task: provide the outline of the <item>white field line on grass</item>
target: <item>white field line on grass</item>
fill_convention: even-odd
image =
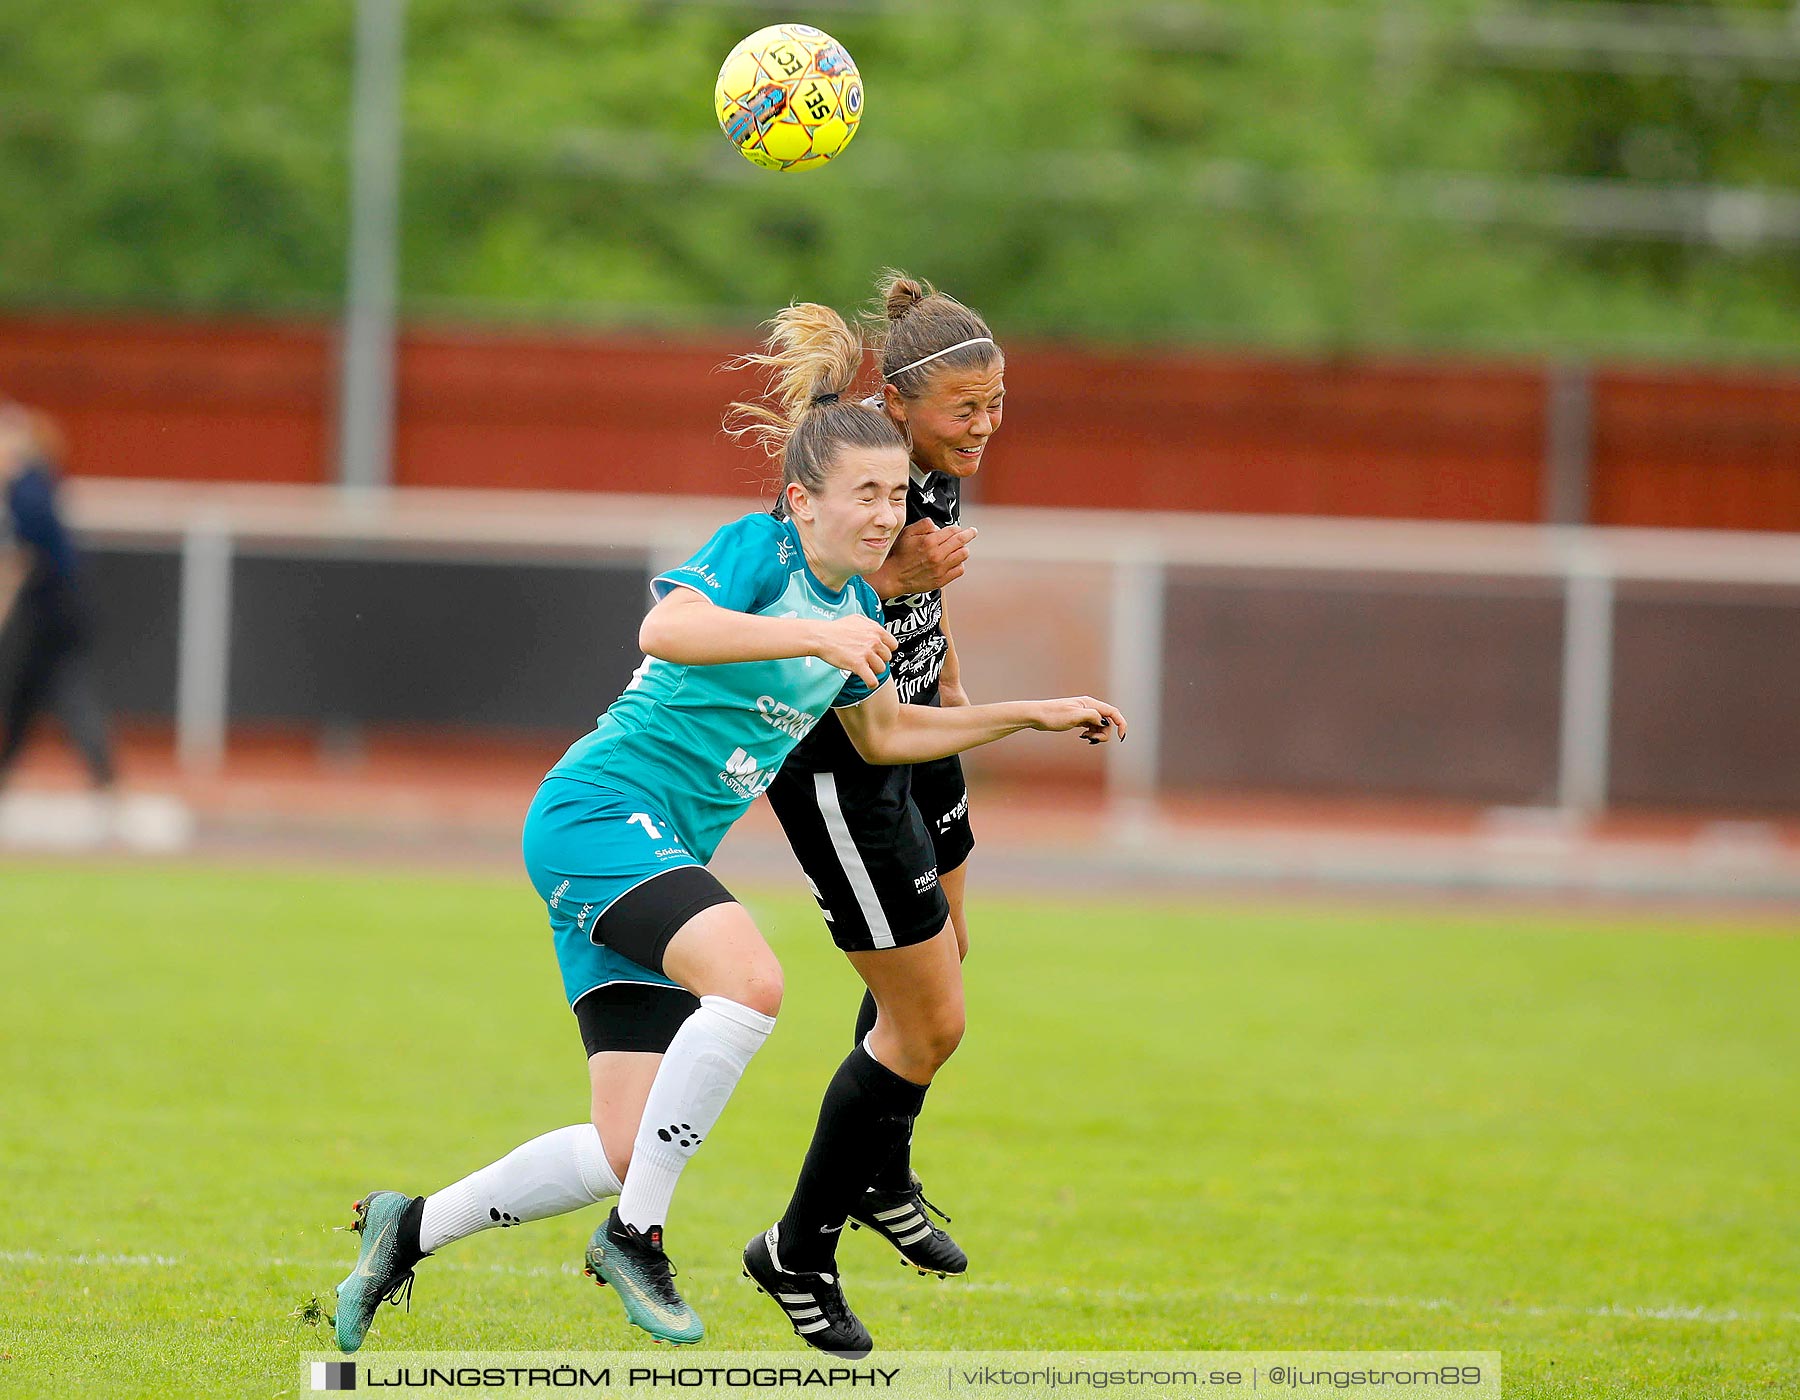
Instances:
[[[49,1255],[33,1250],[0,1251],[0,1263],[40,1263],[58,1266],[77,1266],[174,1267],[181,1262],[179,1258],[157,1254],[143,1255],[120,1255],[103,1253],[68,1255]]]
[[[1058,1297],[1073,1300],[1142,1305],[1178,1298],[1285,1307],[1342,1306],[1390,1310],[1457,1313],[1467,1312],[1533,1317],[1576,1316],[1654,1321],[1695,1322],[1725,1325],[1768,1321],[1800,1322],[1800,1311],[1768,1315],[1744,1310],[1680,1304],[1656,1306],[1610,1304],[1598,1307],[1501,1303],[1479,1306],[1443,1298],[1265,1293],[1179,1288],[1150,1291],[1119,1288],[1088,1288],[975,1280],[950,1283],[956,1291],[973,1291],[1028,1298]],[[164,1255],[54,1254],[28,1251],[0,1251],[0,1263],[31,1263],[68,1267],[177,1267],[182,1259]],[[441,1260],[432,1268],[530,1278],[581,1277],[584,1270],[566,1262],[555,1268]],[[890,1292],[915,1289],[909,1280],[865,1279],[855,1283],[858,1291]],[[342,1260],[321,1262],[275,1257],[267,1261],[275,1267],[298,1268],[328,1273]]]
[[[1122,1288],[1076,1288],[1062,1285],[1020,1284],[999,1281],[945,1280],[947,1288],[1040,1299],[1048,1297],[1138,1305],[1162,1303],[1173,1298],[1288,1307],[1343,1306],[1412,1311],[1464,1312],[1534,1317],[1568,1316],[1613,1317],[1652,1321],[1700,1322],[1721,1325],[1767,1321],[1800,1322],[1800,1311],[1768,1315],[1752,1311],[1696,1305],[1632,1306],[1615,1304],[1586,1308],[1570,1305],[1522,1305],[1502,1302],[1482,1307],[1449,1299],[1268,1293],[1256,1294],[1226,1289],[1171,1288],[1154,1292]],[[558,1267],[471,1263],[451,1260],[433,1266],[462,1271],[537,1278],[583,1275],[584,1270],[567,1261]],[[908,1279],[861,1279],[854,1284],[857,1291],[917,1291]],[[329,1270],[332,1266],[275,1257],[272,1265]]]
[[[1705,1322],[1719,1324],[1763,1321],[1764,1315],[1731,1308],[1715,1308],[1698,1305],[1630,1306],[1615,1304],[1586,1308],[1564,1305],[1535,1305],[1498,1302],[1480,1309],[1485,1312],[1528,1317],[1569,1316],[1611,1317],[1664,1321]],[[1211,1296],[1231,1302],[1293,1307],[1332,1305],[1383,1309],[1455,1312],[1475,1310],[1469,1305],[1451,1299],[1266,1293],[1254,1294],[1222,1289]],[[1800,1313],[1784,1313],[1775,1316],[1784,1321],[1800,1321]]]

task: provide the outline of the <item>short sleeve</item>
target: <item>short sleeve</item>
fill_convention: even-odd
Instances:
[[[885,611],[879,596],[868,582],[860,576],[855,576],[851,584],[860,607],[867,617],[885,626]]]
[[[871,697],[890,677],[890,669],[885,667],[878,673],[876,686],[872,687],[853,675],[848,677],[831,708],[845,708],[857,705]],[[866,581],[859,577],[852,580],[852,585],[863,613],[878,623],[885,625],[883,609],[878,596]]]
[[[833,700],[830,708],[834,709],[854,707],[869,699],[884,685],[890,680],[890,670],[884,667],[877,677],[878,685],[871,687],[854,675],[848,676],[837,697]]]
[[[650,584],[654,598],[660,602],[675,587],[689,587],[716,605],[738,612],[751,612],[778,599],[785,588],[789,570],[781,558],[786,540],[785,527],[768,515],[747,515],[720,528],[696,554],[679,566],[657,575]]]

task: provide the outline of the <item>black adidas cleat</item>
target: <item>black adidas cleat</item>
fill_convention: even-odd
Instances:
[[[909,1190],[884,1192],[871,1187],[848,1215],[852,1229],[866,1227],[882,1237],[898,1251],[904,1263],[924,1274],[934,1273],[941,1277],[964,1274],[968,1266],[968,1256],[944,1230],[933,1225],[925,1212],[929,1209],[949,1224],[950,1218],[924,1199],[919,1178],[913,1174]]]
[[[777,1225],[748,1242],[743,1254],[744,1274],[764,1293],[776,1300],[798,1335],[817,1350],[859,1361],[874,1349],[871,1334],[850,1309],[834,1273],[789,1272],[779,1266]]]

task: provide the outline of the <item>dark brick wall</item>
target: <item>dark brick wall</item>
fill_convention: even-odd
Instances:
[[[1562,605],[1556,586],[1504,580],[1269,575],[1190,570],[1173,573],[1169,581],[1164,686],[1164,770],[1171,785],[1322,792],[1369,792],[1530,804],[1555,800]]]

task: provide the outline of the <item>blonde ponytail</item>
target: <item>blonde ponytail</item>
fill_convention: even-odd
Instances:
[[[841,446],[876,447],[905,444],[886,414],[856,402],[850,395],[863,360],[862,338],[832,309],[816,303],[794,303],[771,319],[762,349],[731,361],[729,369],[758,368],[769,372],[762,403],[733,402],[728,408],[724,426],[728,436],[757,446],[782,465],[782,491],[792,481],[812,492],[821,489]]]

